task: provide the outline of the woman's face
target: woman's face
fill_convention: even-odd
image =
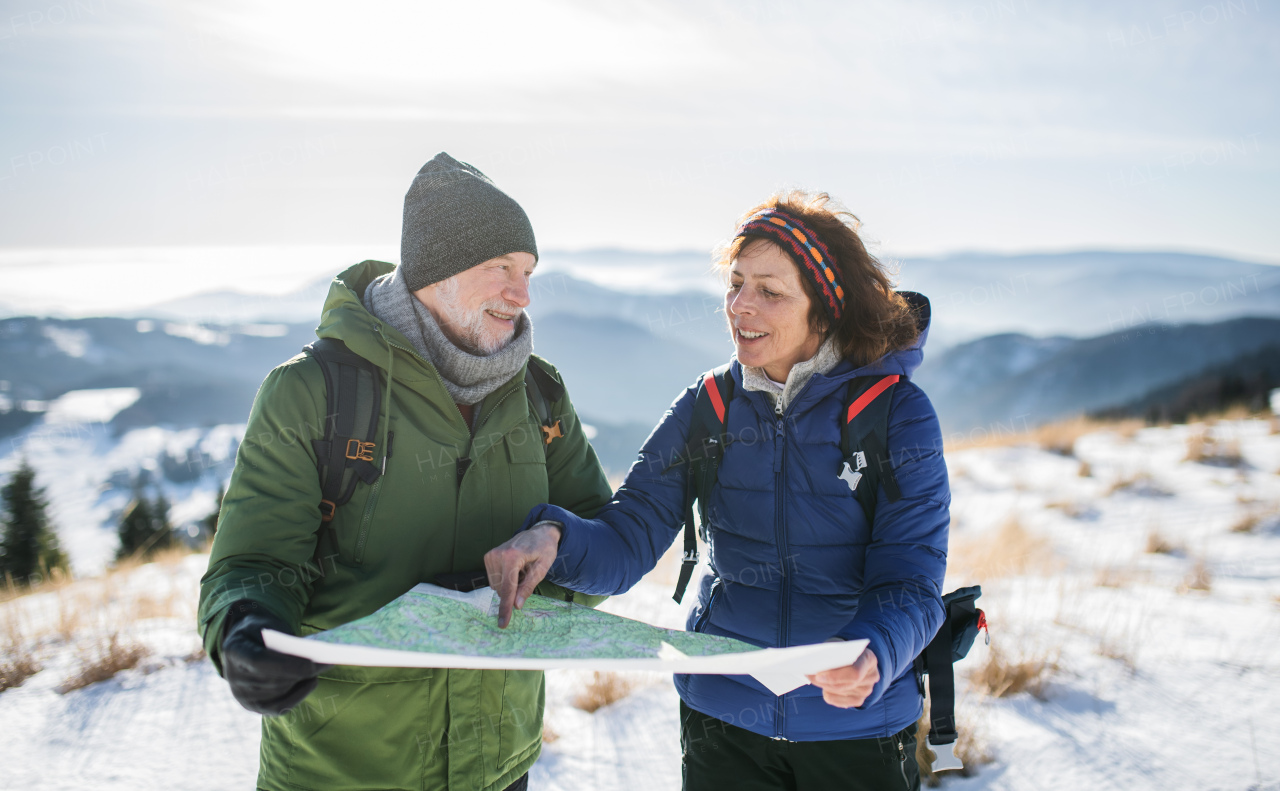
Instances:
[[[781,248],[770,241],[750,241],[729,267],[730,280],[725,299],[725,310],[739,361],[744,365],[763,368],[771,380],[784,383],[792,366],[814,357],[824,337],[812,330],[808,319],[811,301],[800,280],[800,275],[794,262]]]

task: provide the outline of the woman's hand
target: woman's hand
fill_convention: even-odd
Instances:
[[[812,684],[822,689],[824,701],[831,705],[842,708],[850,708],[862,705],[873,689],[880,677],[877,658],[868,647],[852,665],[833,669],[807,676]]]
[[[542,580],[557,557],[561,528],[558,523],[548,521],[540,523],[527,531],[520,532],[506,542],[491,550],[483,557],[490,585],[499,595],[498,626],[505,629],[509,623],[513,608],[521,608],[524,602]]]

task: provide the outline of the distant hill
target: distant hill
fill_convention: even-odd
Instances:
[[[720,362],[725,362],[734,351],[724,316],[722,297],[704,291],[682,290],[670,293],[658,293],[609,289],[560,273],[551,273],[533,277],[529,312],[535,321],[535,329],[541,329],[540,317],[558,315],[606,319],[626,322],[654,336],[707,351]],[[535,344],[540,343],[541,334],[535,332]]]
[[[117,430],[160,423],[175,427],[244,422],[259,384],[271,368],[295,355],[315,334],[306,325],[242,325],[231,327],[214,327],[158,321],[109,318],[69,320],[29,318],[0,319],[0,370],[5,374],[5,398],[16,406],[50,401],[71,390],[136,387],[143,393],[138,401],[115,417]]]
[[[332,281],[332,277],[324,277],[311,282],[295,291],[280,295],[268,295],[226,291],[209,292],[159,303],[131,313],[133,317],[162,319],[190,323],[220,325],[269,322],[309,324],[313,327],[318,324],[324,301]]]
[[[934,402],[946,434],[980,430],[997,431],[1006,426],[1033,425],[1061,417],[1097,411],[1129,402],[1221,363],[1280,343],[1280,319],[1246,318],[1210,324],[1154,325],[1078,340],[1058,338],[1040,339],[1014,335],[998,335],[966,343],[925,362],[914,378]]]
[[[697,347],[657,337],[634,324],[617,319],[554,314],[535,320],[535,346],[538,352],[554,363],[564,376],[577,409],[588,419],[608,423],[641,422],[652,427],[681,390],[693,383],[700,374],[728,359]]]
[[[1253,411],[1268,410],[1270,391],[1280,386],[1280,345],[1267,345],[1258,350],[1215,365],[1171,384],[1154,389],[1141,397],[1115,407],[1095,412],[1092,416],[1103,419],[1137,417],[1152,423],[1183,423],[1194,417],[1223,411],[1232,407],[1243,406]]]
[[[1132,329],[1144,324],[1177,324],[1220,321],[1243,316],[1280,316],[1280,267],[1217,257],[1167,252],[1076,251],[1063,253],[1016,255],[970,253],[934,258],[909,258],[900,261],[902,288],[921,291],[931,298],[935,325],[931,340],[945,346],[993,334],[1013,332],[1037,336],[1063,335],[1085,337]]]

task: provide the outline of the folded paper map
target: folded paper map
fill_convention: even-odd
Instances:
[[[264,629],[266,647],[321,663],[360,666],[535,670],[562,669],[605,670],[644,670],[676,673],[750,675],[778,696],[809,683],[804,675],[851,664],[865,648],[866,640],[834,642],[784,648],[760,648],[731,638],[661,628],[582,606],[535,595],[529,597],[505,630],[497,627],[498,596],[490,587],[465,594],[423,583],[367,617],[303,638]]]

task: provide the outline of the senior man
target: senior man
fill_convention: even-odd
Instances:
[[[208,571],[202,582],[199,624],[207,652],[243,706],[263,715],[258,787],[265,789],[521,789],[540,750],[544,689],[542,672],[523,671],[326,667],[264,648],[261,629],[308,635],[368,615],[419,583],[484,568],[484,553],[513,536],[532,506],[548,501],[589,517],[612,493],[554,368],[532,354],[529,279],[537,262],[536,240],[524,210],[478,170],[441,152],[420,170],[405,198],[400,266],[366,260],[335,277],[316,334],[343,342],[345,351],[376,367],[381,413],[371,440],[346,439],[366,465],[347,502],[335,505],[320,480],[335,414],[324,366],[313,353],[300,354],[270,372],[257,395],[222,507]],[[553,382],[551,399],[525,383],[534,365],[542,382]],[[555,431],[545,428],[536,411],[549,412]],[[554,585],[539,592],[564,596]]]

